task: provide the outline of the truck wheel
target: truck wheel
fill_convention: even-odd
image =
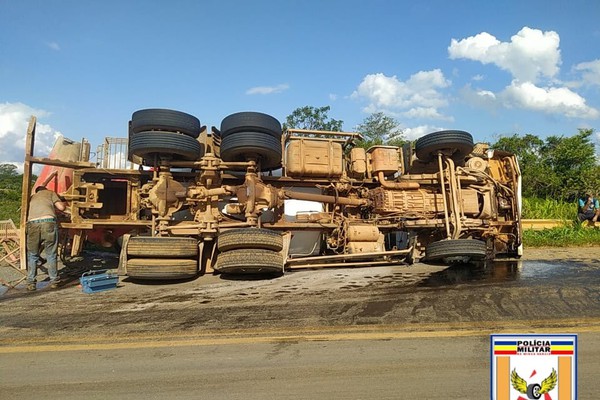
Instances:
[[[279,253],[274,251],[262,249],[237,249],[224,252],[218,255],[217,261],[214,270],[224,274],[283,274],[283,256]]]
[[[196,160],[202,157],[204,150],[203,146],[196,139],[184,134],[171,132],[153,131],[144,131],[130,134],[129,152],[133,155],[146,159],[151,159],[156,155],[167,155],[172,157],[177,160]]]
[[[132,131],[135,133],[146,131],[156,131],[179,132],[185,134],[194,138],[198,138],[201,130],[201,125],[199,119],[189,114],[178,111],[166,109],[144,109],[136,111],[132,114],[131,125]]]
[[[257,112],[241,112],[232,114],[224,118],[221,123],[221,137],[224,138],[230,134],[238,132],[259,132],[268,134],[279,140],[282,134],[282,128],[280,122],[272,116]]]
[[[281,251],[283,247],[283,240],[280,234],[272,230],[256,228],[238,228],[221,232],[218,237],[218,243],[217,243],[219,251],[223,252],[236,249],[241,249],[246,248],[271,250],[277,252]]]
[[[455,161],[464,161],[465,157],[470,154],[474,146],[472,135],[467,132],[455,130],[446,130],[428,134],[418,139],[415,145],[415,152],[418,159],[425,162],[429,162],[436,157],[438,152],[442,151],[448,155]]]
[[[166,258],[180,257],[181,258],[196,258],[198,255],[198,242],[195,238],[179,237],[157,237],[131,236],[127,244],[127,255],[131,257]]]
[[[426,248],[426,260],[429,261],[443,260],[447,263],[467,262],[477,260],[481,260],[485,259],[487,252],[486,242],[473,239],[450,239],[431,243]]]
[[[260,160],[262,170],[267,171],[279,168],[281,165],[282,152],[280,139],[274,137],[268,134],[257,132],[243,131],[239,132],[231,133],[222,139],[220,153],[222,160],[227,162],[246,161],[250,158],[256,158]]]
[[[195,277],[198,273],[198,259],[172,259],[132,258],[127,261],[127,275],[132,278],[137,279],[159,280],[178,279],[183,279]]]

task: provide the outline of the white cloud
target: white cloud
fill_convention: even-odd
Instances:
[[[577,118],[595,119],[600,117],[600,112],[596,109],[587,105],[585,99],[576,93],[565,87],[551,87],[545,88],[539,87],[530,82],[520,83],[515,81],[500,94],[501,99],[507,107],[515,105],[522,108],[537,111],[554,114],[563,114],[568,117]]]
[[[446,120],[453,120],[453,118],[444,115],[438,112],[437,108],[429,107],[416,107],[400,114],[407,118],[433,119]]]
[[[584,85],[585,84],[592,85],[596,85],[600,86],[600,59],[596,59],[596,60],[588,62],[581,63],[576,65],[573,69],[577,71],[581,72]]]
[[[421,71],[414,74],[407,81],[401,81],[395,76],[387,76],[381,73],[367,75],[352,94],[351,99],[367,99],[368,105],[363,109],[368,112],[385,111],[395,114],[400,113],[406,117],[413,118],[429,118],[442,119],[446,118],[438,110],[448,105],[448,101],[445,96],[440,90],[451,85],[451,81],[445,78],[440,69],[428,71]]]
[[[485,89],[474,89],[468,84],[461,91],[461,95],[468,103],[493,110],[499,107],[516,108],[565,116],[571,118],[596,119],[600,117],[600,111],[586,104],[586,99],[568,88],[580,86],[580,82],[565,83],[558,80],[557,76],[560,71],[561,59],[559,34],[552,31],[542,32],[541,30],[524,27],[507,42],[501,42],[486,31],[461,40],[452,39],[448,51],[451,59],[463,58],[478,61],[484,64],[493,64],[511,73],[513,78],[510,84],[501,91],[496,93]],[[581,72],[584,83],[600,85],[600,59],[591,62],[578,64],[573,70]],[[539,81],[545,80],[545,84]]]
[[[478,61],[484,64],[493,64],[511,73],[514,78],[520,81],[536,82],[540,76],[552,78],[558,74],[561,61],[561,56],[559,48],[560,38],[556,32],[552,31],[542,32],[541,30],[525,27],[512,37],[510,42],[501,42],[492,35],[485,32],[460,40],[452,39],[448,51],[451,59],[458,59],[463,58]]]
[[[49,125],[40,123],[39,119],[49,115],[47,111],[36,109],[21,103],[5,103],[0,103],[0,163],[12,163],[18,166],[21,172],[24,160],[26,135],[30,117],[34,114],[38,119],[36,130],[36,137],[34,151],[34,155],[43,157],[48,155],[56,139],[61,134]]]
[[[61,48],[57,42],[48,42],[47,45],[49,48],[55,51],[60,51]]]
[[[478,92],[477,90],[477,95],[481,98],[485,98],[493,100],[496,99],[496,95],[492,92],[487,90],[479,90]]]
[[[495,112],[502,104],[498,99],[498,95],[491,91],[483,89],[474,89],[469,83],[459,90],[461,98],[467,103],[476,107],[486,109],[491,112]]]
[[[415,140],[427,134],[438,131],[445,130],[441,127],[432,126],[428,125],[422,125],[410,128],[403,128],[402,130],[404,137],[408,140]]]
[[[336,94],[329,94],[329,99],[332,101],[336,101],[338,99],[338,95]]]
[[[259,94],[263,95],[279,93],[290,88],[288,84],[278,84],[280,85],[272,86],[260,86],[251,88],[246,91],[247,96],[248,95],[252,95]]]
[[[471,79],[474,81],[482,81],[484,78],[484,76],[480,74],[478,74],[474,76]]]

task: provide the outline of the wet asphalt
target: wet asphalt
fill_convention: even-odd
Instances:
[[[251,331],[257,329],[313,329],[321,327],[372,326],[393,326],[408,330],[431,329],[460,329],[461,324],[471,327],[501,328],[508,323],[543,328],[547,326],[571,328],[600,318],[600,249],[594,248],[574,257],[564,250],[555,254],[542,250],[522,260],[497,261],[486,264],[468,264],[451,266],[418,264],[410,266],[308,270],[294,270],[278,278],[206,276],[183,282],[135,282],[123,277],[116,289],[92,294],[83,294],[77,285],[80,269],[71,274],[70,282],[58,290],[47,289],[44,282],[38,284],[40,290],[30,293],[21,288],[12,289],[0,297],[0,338],[10,341],[15,335],[36,339],[57,337],[66,339],[76,333],[112,336],[167,332]],[[94,255],[92,264],[98,267],[112,267],[115,260],[109,255]]]

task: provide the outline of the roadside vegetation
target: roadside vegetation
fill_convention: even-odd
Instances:
[[[600,245],[600,227],[593,227],[583,226],[577,219],[577,202],[572,202],[560,201],[555,199],[523,198],[523,219],[556,219],[564,221],[564,226],[539,231],[529,230],[524,230],[524,243],[526,247],[558,247],[581,246],[589,246]]]
[[[600,227],[595,228],[584,226],[577,221],[578,198],[588,191],[600,194],[600,165],[597,158],[595,146],[592,141],[593,129],[582,129],[572,137],[551,136],[543,140],[532,134],[501,137],[491,148],[506,150],[517,154],[522,174],[523,184],[523,219],[559,219],[565,222],[564,226],[538,231],[528,230],[524,231],[524,246],[529,247],[537,247],[596,246],[600,245]]]
[[[525,247],[553,247],[596,246],[600,245],[600,228],[584,227],[580,224],[573,223],[573,224],[540,231],[529,230],[525,230],[523,242]]]
[[[17,167],[12,164],[0,164],[0,220],[12,219],[18,227],[20,220],[21,193],[22,189],[22,174],[17,174]]]
[[[557,219],[565,221],[575,221],[576,219],[578,207],[576,201],[570,202],[552,199],[546,199],[534,197],[525,197],[522,199],[523,203],[522,218],[527,219]]]

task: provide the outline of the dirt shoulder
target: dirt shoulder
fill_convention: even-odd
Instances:
[[[523,260],[588,260],[600,259],[600,242],[598,246],[582,247],[550,247],[528,248],[524,248]]]

